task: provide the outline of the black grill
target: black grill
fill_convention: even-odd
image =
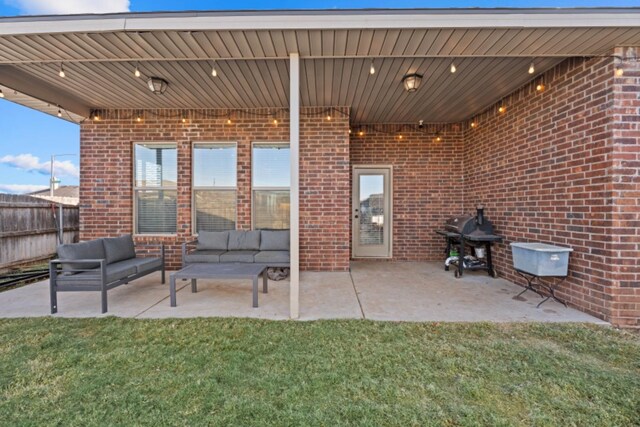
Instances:
[[[464,269],[477,270],[487,270],[490,276],[495,277],[495,272],[493,268],[491,257],[491,242],[502,242],[502,237],[495,234],[493,224],[484,217],[484,208],[480,206],[476,211],[476,215],[462,215],[449,218],[445,224],[445,230],[436,232],[446,238],[446,253],[445,270],[449,271],[449,264],[457,265],[455,272],[456,277],[461,277]],[[473,247],[475,255],[465,255],[466,246]]]
[[[453,233],[465,236],[468,240],[480,242],[487,241],[498,241],[502,239],[501,237],[494,234],[494,229],[492,223],[484,217],[484,208],[478,207],[476,216],[467,215],[463,215],[449,218],[445,224],[445,228],[446,232]]]

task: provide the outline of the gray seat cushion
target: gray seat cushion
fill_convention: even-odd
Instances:
[[[117,264],[124,266],[130,266],[135,267],[138,274],[147,272],[156,269],[160,268],[162,265],[162,258],[141,258],[133,258],[121,261]]]
[[[57,249],[58,257],[62,260],[87,259],[106,259],[105,251],[103,243],[101,239],[71,244],[65,244],[59,245]],[[79,264],[67,263],[69,264],[62,264],[63,270],[76,269],[90,269],[99,267],[99,263]]]
[[[260,251],[290,251],[290,235],[289,230],[262,230],[261,232]]]
[[[99,284],[101,279],[99,267],[91,271],[83,272],[78,274],[68,275],[62,275],[58,277],[57,282],[60,285],[71,285],[94,284]],[[112,264],[106,266],[106,278],[107,284],[127,277],[136,274],[137,270],[135,266],[130,265],[127,261],[123,261]]]
[[[238,250],[236,251],[230,251],[220,255],[220,262],[233,262],[250,263],[254,263],[254,255],[258,253],[258,251],[242,250]]]
[[[221,250],[197,250],[185,255],[185,261],[188,263],[216,263],[220,262],[220,255],[224,254],[227,251]]]
[[[290,262],[290,251],[262,251],[254,256],[254,262],[266,264],[273,263],[281,264]]]
[[[234,230],[229,232],[228,250],[231,251],[241,250],[245,251],[249,250],[258,251],[260,248],[260,231],[250,231]]]
[[[198,240],[196,245],[196,249],[201,250],[217,250],[226,251],[228,247],[229,233],[228,231],[218,232],[200,231],[198,234]]]
[[[116,262],[133,258],[136,256],[134,243],[131,235],[122,235],[124,236],[113,238],[106,238],[102,239],[106,256],[107,264],[111,264]]]

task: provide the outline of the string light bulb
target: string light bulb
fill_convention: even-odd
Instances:
[[[436,133],[435,140],[436,142],[440,142],[442,141],[442,137],[440,133],[438,133],[440,132]]]
[[[95,112],[93,119],[94,121],[98,121],[100,120],[100,116],[96,113]]]
[[[528,70],[529,75],[530,74],[534,74],[535,73],[535,69],[534,64],[532,61]]]
[[[374,62],[372,58],[369,71],[370,75],[374,75],[376,71],[374,66]]]
[[[229,125],[233,124],[232,123],[232,120],[230,114],[228,117],[227,115],[227,119],[226,123]]]
[[[217,77],[218,76],[218,72],[217,71],[215,62],[214,62],[212,67],[211,74],[213,77]]]
[[[536,91],[541,92],[543,92],[546,88],[544,84],[544,83],[540,82],[542,83],[539,83],[536,87]]]
[[[331,115],[327,115],[326,119],[328,120],[326,121],[330,121],[331,119]]]
[[[358,135],[362,137],[363,135],[364,137],[364,133],[362,130],[358,132]]]
[[[60,65],[59,72],[60,73],[58,73],[61,78],[65,78],[66,75],[64,69],[62,62]]]
[[[498,108],[498,112],[501,114],[502,114],[506,112],[506,108],[505,106],[501,106]]]
[[[451,73],[455,73],[457,70],[457,69],[454,63],[452,63],[450,67],[450,71]]]
[[[187,119],[184,117],[182,117],[181,121],[183,122],[181,123],[186,123]]]
[[[137,63],[134,71],[134,76],[137,78],[141,77],[141,73],[139,69],[138,65]]]
[[[399,134],[398,137],[399,140],[402,140],[403,139],[403,135],[401,134]]]
[[[139,115],[136,116],[136,121],[139,122],[143,121],[142,120],[141,116]]]
[[[4,93],[0,88],[0,98],[4,98],[5,97]]]
[[[472,121],[470,125],[471,128],[475,128],[477,127],[477,123],[476,121]]]
[[[620,77],[624,75],[624,71],[622,67],[619,64],[615,69],[615,76]]]
[[[61,109],[58,109],[57,113],[57,117],[61,118],[62,117],[62,113]]]

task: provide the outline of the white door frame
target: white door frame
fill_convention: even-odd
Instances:
[[[352,227],[351,231],[352,245],[352,258],[373,258],[388,259],[393,257],[393,165],[376,165],[353,165],[352,170],[352,208],[351,213]],[[389,179],[386,184],[387,196],[387,207],[388,237],[388,245],[387,254],[383,256],[370,256],[356,255],[357,238],[356,231],[356,209],[359,209],[359,203],[357,191],[358,187],[357,170],[381,170],[379,169],[387,170]]]

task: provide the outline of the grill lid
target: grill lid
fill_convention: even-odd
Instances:
[[[445,227],[446,231],[466,235],[478,236],[485,235],[492,235],[494,234],[492,223],[482,216],[481,222],[478,216],[473,216],[467,214],[449,218],[446,222]]]

